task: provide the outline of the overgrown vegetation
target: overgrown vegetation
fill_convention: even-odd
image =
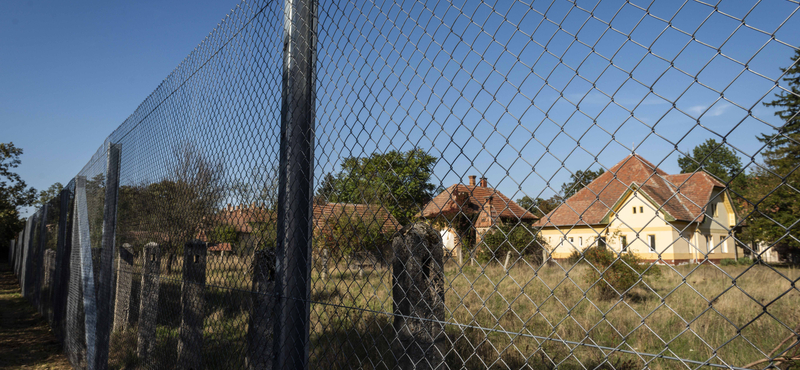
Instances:
[[[575,251],[569,260],[580,260],[580,256],[591,265],[584,277],[586,282],[592,284],[596,282],[595,288],[598,292],[600,297],[607,300],[615,300],[626,296],[631,289],[641,282],[645,276],[658,276],[660,269],[644,262],[633,253],[617,253],[608,248],[593,246],[580,253]]]
[[[522,257],[530,263],[538,265],[543,261],[542,247],[545,243],[537,234],[535,229],[522,223],[514,224],[509,222],[505,222],[497,225],[488,231],[483,237],[483,243],[486,248],[480,248],[478,252],[478,261],[488,261],[494,259],[500,260],[506,256],[509,252],[516,257]]]

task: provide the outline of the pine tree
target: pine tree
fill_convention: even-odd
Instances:
[[[784,124],[776,128],[776,132],[761,135],[758,139],[766,146],[762,154],[764,161],[764,166],[754,172],[748,190],[752,213],[747,225],[756,239],[778,250],[789,251],[796,255],[800,248],[800,168],[800,95],[800,51],[796,51],[792,58],[792,64],[786,68],[781,68],[788,89],[776,94],[776,99],[763,105],[779,108],[774,114],[784,121]]]

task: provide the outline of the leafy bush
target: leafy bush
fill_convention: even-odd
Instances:
[[[502,260],[509,251],[515,256],[520,256],[529,262],[535,264],[540,264],[542,261],[542,246],[545,242],[539,238],[536,229],[521,223],[517,224],[506,223],[502,223],[487,231],[483,238],[483,243],[485,247],[480,249],[478,253],[478,259],[484,261],[494,259]]]
[[[619,254],[607,248],[602,248],[594,246],[585,250],[582,255],[584,259],[593,266],[586,275],[586,281],[590,283],[597,281],[596,287],[602,299],[616,299],[624,297],[632,288],[638,284],[645,275],[656,275],[660,273],[660,270],[653,268],[648,269],[649,264],[643,262],[634,253],[627,253]]]

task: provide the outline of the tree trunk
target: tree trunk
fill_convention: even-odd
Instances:
[[[173,270],[173,265],[175,261],[175,254],[173,253],[168,253],[167,257],[166,269],[166,273],[167,275],[171,275]]]

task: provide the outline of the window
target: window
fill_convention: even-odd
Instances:
[[[606,241],[605,237],[597,237],[597,244],[600,249],[605,249],[606,247]]]
[[[575,245],[572,243],[574,243],[574,239],[573,237],[569,237],[568,239],[571,245]]]
[[[705,237],[706,242],[706,246],[708,253],[712,253],[716,252],[713,250],[712,242],[713,244],[713,239],[711,236],[707,235]]]
[[[728,252],[727,247],[727,240],[724,235],[720,235],[719,239],[720,241],[721,251],[722,253],[726,253]]]
[[[637,213],[637,209],[634,205],[633,210],[633,214],[636,214]]]
[[[627,246],[628,246],[627,242],[627,238],[625,235],[621,235],[620,238],[621,249],[623,252],[627,250]]]
[[[643,210],[643,206],[640,206],[639,209],[639,213],[643,213],[644,211]]]
[[[656,239],[655,235],[648,235],[649,247],[651,251],[655,252],[656,250]]]
[[[581,237],[577,238],[579,239],[579,246],[582,247],[583,247],[583,238]]]
[[[709,212],[708,210],[709,215],[716,217],[718,216],[717,205],[716,203],[712,203],[710,204],[709,205]]]

